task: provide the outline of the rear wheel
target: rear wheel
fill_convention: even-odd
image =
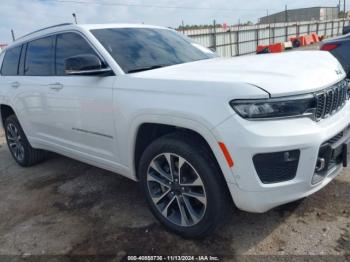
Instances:
[[[172,231],[185,237],[201,237],[209,234],[222,222],[227,209],[226,186],[223,182],[222,175],[214,160],[204,145],[197,141],[187,138],[182,133],[177,133],[165,136],[153,142],[145,151],[142,156],[139,171],[141,183],[144,192],[148,203],[153,213],[160,222]]]
[[[32,148],[28,141],[18,120],[15,115],[10,115],[5,121],[4,125],[6,138],[9,149],[13,157],[18,164],[24,167],[32,166],[44,160],[46,156],[46,152],[42,150]]]

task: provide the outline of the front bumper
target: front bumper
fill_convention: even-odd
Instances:
[[[307,196],[314,193],[324,187],[333,179],[337,176],[342,169],[342,163],[338,163],[331,168],[323,175],[322,179],[315,182],[313,179],[321,145],[335,136],[348,127],[350,122],[350,101],[341,110],[330,117],[319,122],[306,118],[291,119],[268,121],[248,121],[241,118],[237,115],[233,116],[216,128],[215,131],[226,145],[233,159],[235,164],[231,169],[234,179],[234,183],[228,183],[229,188],[234,201],[237,207],[243,210],[253,212],[264,212],[272,208]],[[253,157],[258,154],[288,151],[300,150],[300,156],[295,177],[287,181],[267,184],[262,182],[258,175],[253,163]]]

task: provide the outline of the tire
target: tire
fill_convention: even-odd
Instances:
[[[168,229],[186,238],[198,238],[206,236],[212,233],[224,220],[226,213],[229,209],[229,202],[227,186],[222,174],[215,160],[202,141],[185,133],[174,133],[160,138],[156,140],[147,147],[141,158],[139,168],[139,173],[140,183],[148,204],[154,216]],[[180,173],[180,177],[177,176],[179,163],[181,163]],[[169,164],[169,160],[172,165],[172,169]]]
[[[256,53],[258,54],[265,54],[270,53],[270,51],[268,47],[265,48],[260,51]]]
[[[301,43],[299,39],[296,39],[292,42],[293,48],[299,48],[301,45]]]
[[[41,150],[32,148],[16,116],[12,115],[5,119],[4,127],[7,144],[10,151],[14,159],[20,166],[25,167],[29,167],[41,162],[46,159],[46,151]]]

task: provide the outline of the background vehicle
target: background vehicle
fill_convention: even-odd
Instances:
[[[350,33],[350,26],[344,26],[343,31],[343,35],[345,35],[349,33]]]
[[[342,36],[322,41],[320,45],[320,50],[327,51],[331,52],[338,60],[342,65],[347,74],[348,79],[350,76],[350,34],[347,34]]]
[[[264,212],[279,205],[303,198],[323,188],[347,165],[348,158],[350,111],[348,89],[343,69],[336,59],[326,52],[299,52],[260,56],[251,56],[228,59],[219,58],[210,50],[193,43],[172,30],[162,27],[139,25],[78,25],[64,24],[37,31],[18,40],[1,54],[0,99],[1,117],[10,151],[15,160],[22,166],[30,166],[44,160],[47,149],[120,174],[139,182],[152,212],[167,228],[186,237],[200,237],[211,233],[224,219],[232,200],[238,208],[251,212]]]

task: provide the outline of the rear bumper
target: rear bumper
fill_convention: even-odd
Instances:
[[[225,174],[234,176],[234,183],[228,183],[229,190],[237,207],[243,210],[251,212],[264,212],[272,208],[310,195],[321,189],[339,174],[343,168],[342,163],[337,163],[316,183],[312,181],[315,174],[315,169],[321,146],[327,141],[334,137],[349,126],[350,122],[350,102],[348,102],[343,109],[332,116],[319,122],[315,122],[307,118],[291,119],[271,121],[248,121],[243,119],[236,115],[226,121],[216,128],[215,132],[220,135],[220,140],[224,142],[228,149],[235,163],[231,170],[232,174]],[[274,183],[263,183],[256,170],[252,158],[258,154],[288,151],[291,150],[300,150],[300,155],[295,175],[291,180]]]

